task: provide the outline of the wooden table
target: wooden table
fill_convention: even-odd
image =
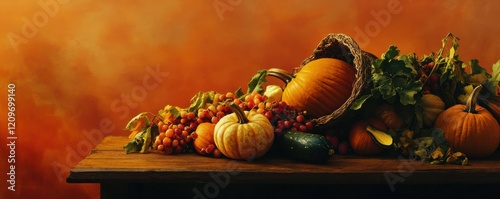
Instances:
[[[262,158],[249,162],[226,159],[205,157],[192,153],[172,155],[163,155],[155,153],[143,154],[125,154],[122,147],[129,141],[127,137],[108,136],[85,158],[71,170],[67,183],[101,183],[101,198],[144,198],[152,196],[187,198],[257,198],[331,198],[342,196],[396,196],[407,194],[426,197],[433,195],[449,197],[451,193],[457,196],[488,194],[497,193],[500,188],[500,152],[496,152],[493,156],[483,160],[470,160],[468,166],[452,165],[432,165],[428,163],[407,160],[403,157],[391,156],[368,157],[335,155],[327,164],[321,165],[299,163],[272,153]]]

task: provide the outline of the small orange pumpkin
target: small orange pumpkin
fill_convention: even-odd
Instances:
[[[404,127],[405,125],[405,121],[399,116],[394,107],[388,104],[383,104],[383,105],[377,108],[375,115],[382,120],[389,129],[400,129]]]
[[[274,139],[274,128],[267,117],[254,111],[243,111],[239,106],[231,102],[229,106],[233,112],[221,118],[215,126],[214,135],[214,141],[219,151],[227,157],[234,159],[245,160],[249,161],[263,156],[272,146]]]
[[[494,117],[484,108],[476,104],[477,98],[482,87],[480,84],[472,91],[467,100],[466,105],[458,104],[451,107],[442,112],[435,121],[435,127],[443,130],[448,143],[453,150],[459,151],[464,153],[469,157],[476,158],[485,157],[493,154],[498,147],[500,140],[500,126]]]
[[[378,129],[386,131],[387,127],[381,119],[377,118],[368,118],[370,119],[355,122],[352,126],[349,132],[349,142],[353,150],[356,154],[363,155],[373,155],[382,152],[384,148],[377,144],[373,139],[367,130],[367,126],[370,125]]]
[[[206,122],[198,125],[195,131],[196,135],[196,137],[193,142],[194,149],[196,150],[198,154],[203,155],[210,155],[215,149],[215,144],[213,136],[215,127],[215,124]]]
[[[293,75],[280,69],[268,69],[268,75],[278,77],[287,83],[282,96],[282,101],[296,108],[300,111],[307,111],[308,115],[314,118],[318,118],[322,116],[328,115],[342,106],[350,98],[353,88],[353,84],[356,80],[356,72],[355,68],[342,60],[331,58],[319,58],[308,63],[303,66],[300,71]]]

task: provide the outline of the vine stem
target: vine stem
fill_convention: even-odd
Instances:
[[[477,99],[479,95],[482,88],[482,85],[478,85],[480,86],[476,86],[468,97],[467,101],[466,102],[466,106],[464,110],[465,112],[472,113],[477,113],[476,109]]]
[[[238,119],[238,123],[240,124],[244,124],[249,123],[249,121],[244,112],[240,107],[233,102],[228,103],[228,104],[230,108],[236,115]]]

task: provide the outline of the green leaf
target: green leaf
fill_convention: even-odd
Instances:
[[[381,59],[376,59],[376,60],[372,62],[372,74],[375,74],[382,73],[382,65],[387,64],[387,60]]]
[[[404,105],[412,105],[416,103],[416,99],[415,101],[414,96],[417,92],[418,91],[408,90],[403,90],[399,92],[400,99],[400,103]]]
[[[486,70],[487,69],[485,69],[479,65],[479,61],[477,59],[473,59],[469,62],[471,69],[471,74],[469,75],[482,74],[487,74],[489,75]]]
[[[458,42],[460,39],[452,34],[451,33],[449,34],[451,38],[452,37],[453,37],[452,44],[452,48],[456,50],[456,48],[457,50],[459,46]]]
[[[144,143],[144,137],[147,130],[148,128],[149,130],[149,126],[146,126],[143,130],[135,135],[134,139],[131,140],[128,144],[123,147],[125,151],[127,154],[136,152],[141,151],[141,149]]]
[[[500,81],[500,60],[498,60],[494,65],[493,63],[492,70],[492,76],[491,80],[496,81]]]
[[[380,90],[379,92],[378,88],[372,88],[371,90],[371,94],[373,99],[379,99],[381,97]]]
[[[267,74],[267,70],[259,70],[257,74],[254,75],[251,79],[248,84],[247,92],[244,95],[240,88],[235,92],[236,96],[237,96],[241,99],[242,99],[247,95],[253,93],[251,92],[256,92],[261,94],[264,92],[264,88],[261,85],[268,81],[266,80]]]
[[[412,70],[406,67],[404,61],[398,60],[391,60],[387,62],[390,63],[384,66],[386,67],[383,67],[384,74],[385,74],[391,77],[396,76],[403,76],[410,77],[413,75]]]
[[[500,81],[500,60],[498,60],[492,67],[492,74],[491,76],[484,85],[487,89],[492,95],[497,95],[497,88]]]
[[[142,136],[143,142],[140,152],[141,153],[146,153],[148,152],[152,142],[151,136],[151,132],[152,126],[149,126],[143,134]]]
[[[456,50],[455,46],[454,48],[453,46],[451,49],[450,47],[450,50],[448,58],[448,59],[450,63],[453,59],[454,61]]]
[[[123,147],[125,151],[126,154],[128,154],[136,152],[140,151],[137,149],[142,147],[139,146],[139,143],[132,141],[131,140],[128,144]]]
[[[192,97],[190,101],[191,103],[188,109],[189,112],[193,112],[199,108],[200,108],[203,103],[203,92],[200,91]]]
[[[439,68],[441,73],[440,78],[440,85],[442,85],[446,82],[450,81],[457,82],[463,82],[465,77],[464,76],[465,71],[463,69],[463,62],[459,61],[459,56],[456,52],[459,46],[458,43],[459,38],[454,36],[453,34],[449,33],[442,41],[442,47],[435,58],[435,63]],[[451,43],[451,47],[448,55],[443,57],[443,53],[446,48],[446,44],[448,43],[448,39],[452,39]],[[450,90],[449,93],[454,93],[456,90]]]
[[[179,109],[181,108],[173,106],[168,110],[170,114],[172,114],[173,117],[176,118],[180,117],[180,111]]]
[[[440,79],[439,84],[441,85],[448,81],[447,80],[451,79],[449,80],[453,79],[452,68],[444,67],[442,69],[442,75],[440,75]]]
[[[367,100],[371,97],[373,96],[371,94],[367,94],[365,95],[364,95],[360,97],[353,102],[350,107],[351,110],[359,110],[362,106],[366,100]]]
[[[435,143],[437,144],[441,144],[446,142],[446,137],[445,139],[444,131],[440,129],[436,128],[435,128],[431,131],[431,135],[433,138]]]
[[[153,143],[153,138],[157,138],[155,137],[158,136],[160,134],[158,126],[156,124],[152,126],[150,134],[151,140],[150,145],[149,143],[150,147],[153,147],[154,141]]]
[[[215,91],[210,91],[206,92],[199,92],[194,96],[191,99],[191,104],[187,109],[188,112],[194,112],[196,113],[198,109],[203,108],[205,107],[207,103],[212,103],[215,95]],[[178,116],[179,115],[175,116],[178,117]]]
[[[400,103],[403,105],[412,105],[416,103],[416,101],[415,94],[416,94],[422,90],[423,84],[421,81],[412,81],[401,90],[397,93],[400,97]]]
[[[401,104],[406,105],[411,104],[415,104],[416,102],[414,95],[418,93],[422,88],[422,82],[413,80],[417,78],[417,72],[415,69],[413,64],[418,62],[415,54],[409,55],[400,55],[396,46],[390,46],[388,50],[381,56],[383,57],[372,62],[371,78],[373,85],[371,91],[371,95],[357,99],[351,107],[354,110],[360,109],[365,101],[369,98],[377,99],[381,97],[384,101],[391,103],[397,102],[399,96]],[[419,82],[419,84],[415,84],[414,82]]]
[[[393,87],[396,91],[400,91],[404,89],[402,88],[405,88],[407,84],[407,79],[404,77],[396,77],[392,78],[392,83]]]
[[[260,70],[259,69],[258,74],[255,75],[248,84],[248,87],[247,94],[254,92],[262,93],[264,89],[263,89],[261,85],[266,82],[267,82],[266,78],[267,74],[267,70]]]
[[[399,55],[399,51],[396,46],[391,45],[388,50],[388,51],[383,54],[382,53],[382,58],[386,59],[387,60],[393,59],[394,58]]]
[[[401,70],[406,72],[403,74],[408,74],[415,75],[417,74],[417,70],[416,72],[414,65],[413,67],[413,62],[417,60],[416,59],[414,56],[410,55],[400,55],[398,58],[398,60],[403,61],[405,69]],[[397,75],[399,74],[394,74]]]
[[[246,94],[243,92],[241,87],[240,87],[235,91],[235,95],[238,96],[242,96]]]
[[[157,126],[147,125],[138,133],[135,136],[129,143],[123,147],[125,151],[127,154],[132,153],[138,152],[141,153],[147,153],[150,147],[152,147],[153,141],[152,143],[152,138],[160,134],[159,133],[158,128],[152,128]]]
[[[128,130],[130,131],[134,130],[135,126],[136,126],[136,122],[140,120],[140,119],[144,119],[145,124],[148,125],[149,125],[149,120],[146,116],[146,114],[149,112],[144,112],[140,113],[136,116],[131,119],[127,124],[124,130]]]
[[[379,81],[379,85],[376,88],[380,93],[383,99],[388,99],[394,97],[397,93],[392,84],[392,79],[387,77],[385,77]]]
[[[439,51],[437,57],[442,57],[442,55],[446,47],[447,42],[450,37],[452,40],[452,44],[453,54],[454,56],[454,53],[459,46],[458,42],[459,38],[455,36],[451,33],[448,33],[446,37],[442,39],[442,47]]]

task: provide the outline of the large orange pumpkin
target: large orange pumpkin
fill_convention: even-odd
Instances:
[[[230,158],[250,161],[256,158],[262,157],[272,146],[274,139],[274,128],[267,117],[254,111],[244,111],[237,105],[231,102],[230,108],[234,112],[221,118],[215,127],[214,134],[214,142],[221,153]]]
[[[278,69],[268,69],[268,75],[275,76],[283,80],[287,83],[282,96],[282,101],[296,108],[300,111],[306,111],[311,117],[316,118],[330,114],[342,106],[348,99],[351,95],[353,88],[353,84],[356,80],[356,69],[342,60],[331,58],[321,58],[312,61],[303,66],[300,71],[293,75],[282,70]]]
[[[452,149],[465,153],[469,157],[476,157],[476,158],[489,156],[497,150],[500,140],[500,126],[494,117],[484,108],[476,104],[476,100],[482,87],[481,85],[475,88],[468,98],[466,105],[458,104],[451,107],[442,112],[435,121],[435,127],[443,130],[447,141]]]

